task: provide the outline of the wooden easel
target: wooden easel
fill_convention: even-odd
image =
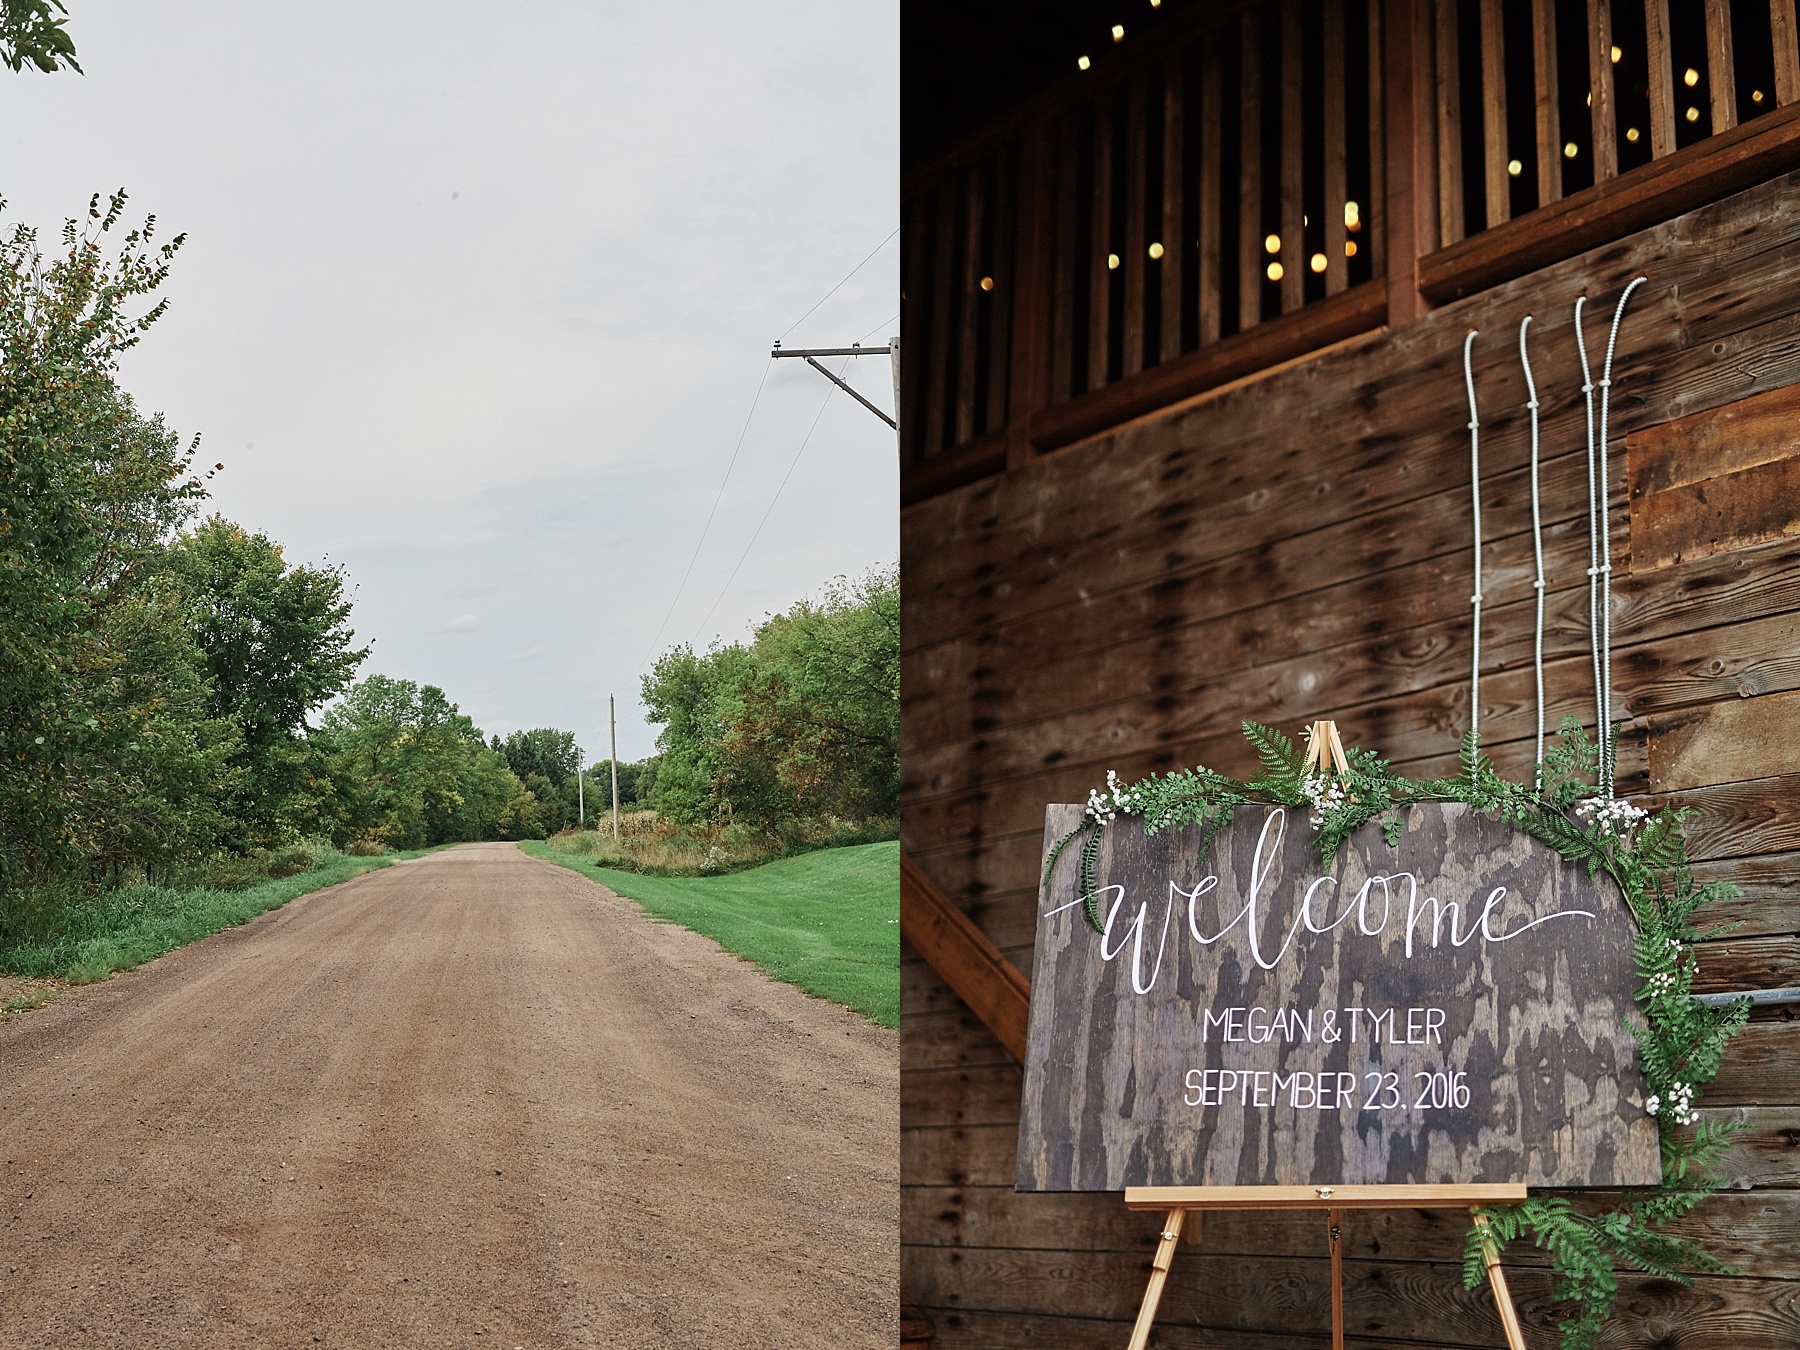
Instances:
[[[1147,1288],[1130,1342],[1130,1350],[1145,1350],[1160,1299],[1188,1213],[1196,1213],[1190,1242],[1198,1242],[1199,1214],[1209,1210],[1325,1209],[1332,1269],[1333,1350],[1343,1350],[1344,1336],[1341,1242],[1341,1212],[1346,1209],[1408,1208],[1457,1208],[1523,1201],[1528,1193],[1524,1184],[1408,1185],[1364,1184],[1333,1186],[1130,1187],[1125,1192],[1125,1205],[1132,1210],[1164,1211],[1165,1216]],[[1489,1278],[1510,1350],[1525,1350],[1522,1332],[1494,1246],[1484,1240]],[[1485,1219],[1477,1213],[1475,1223],[1485,1228]]]

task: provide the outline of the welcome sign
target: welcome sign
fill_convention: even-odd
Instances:
[[[1088,924],[1077,896],[1079,847],[1068,847],[1040,897],[1016,1181],[1019,1190],[1119,1190],[1132,1185],[1283,1185],[1505,1182],[1581,1187],[1657,1184],[1660,1154],[1629,1026],[1639,1025],[1630,915],[1614,884],[1567,863],[1546,844],[1458,803],[1411,806],[1400,845],[1390,848],[1374,823],[1350,836],[1329,868],[1322,866],[1304,811],[1241,805],[1202,858],[1198,826],[1147,837],[1138,819],[1122,816],[1104,832],[1096,865],[1102,933]],[[1048,808],[1045,850],[1081,823],[1081,806]]]

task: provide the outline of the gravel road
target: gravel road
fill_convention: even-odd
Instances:
[[[366,875],[0,1025],[0,1342],[7,1346],[658,1346],[811,1347],[892,1346],[897,1335],[898,1036],[772,980],[689,931],[649,921],[633,904],[576,875],[499,844],[465,846]]]

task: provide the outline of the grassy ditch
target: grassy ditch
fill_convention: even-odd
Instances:
[[[91,983],[227,928],[237,926],[301,896],[428,850],[375,857],[353,857],[322,848],[313,850],[307,869],[231,889],[203,886],[177,888],[137,883],[97,893],[37,894],[28,901],[16,896],[8,907],[0,941],[0,974]]]
[[[595,830],[565,830],[547,840],[552,849],[607,868],[665,877],[717,876],[756,867],[783,858],[824,850],[897,839],[899,822],[889,817],[860,822],[830,819],[790,822],[781,834],[766,833],[741,823],[722,822],[706,826],[679,826],[647,808],[622,813],[619,838],[614,839],[610,820],[602,812]]]
[[[853,1010],[886,1027],[899,1026],[899,844],[890,841],[819,850],[722,876],[659,877],[598,865],[592,858],[561,851],[554,841],[522,843],[527,852],[576,871],[637,902],[651,914],[712,938],[728,951],[753,962],[775,978]]]

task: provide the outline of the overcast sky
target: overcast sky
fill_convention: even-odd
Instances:
[[[620,695],[620,758],[653,752],[637,688],[766,370],[767,380],[707,541],[657,646],[745,637],[760,616],[897,555],[897,472],[893,433],[799,361],[767,362],[767,348],[872,250],[875,258],[788,335],[787,346],[884,342],[897,322],[898,128],[898,6],[895,0],[674,3],[226,3],[69,0],[83,76],[0,73],[0,191],[7,220],[37,224],[46,240],[95,193],[123,186],[164,232],[188,234],[167,287],[170,310],[123,367],[126,388],[185,435],[201,432],[217,510],[284,543],[290,560],[342,563],[355,587],[355,628],[375,649],[364,670],[441,685],[489,733],[547,724],[574,731],[591,758],[605,757],[607,692]],[[858,358],[847,375],[882,409],[893,403],[886,359]]]

